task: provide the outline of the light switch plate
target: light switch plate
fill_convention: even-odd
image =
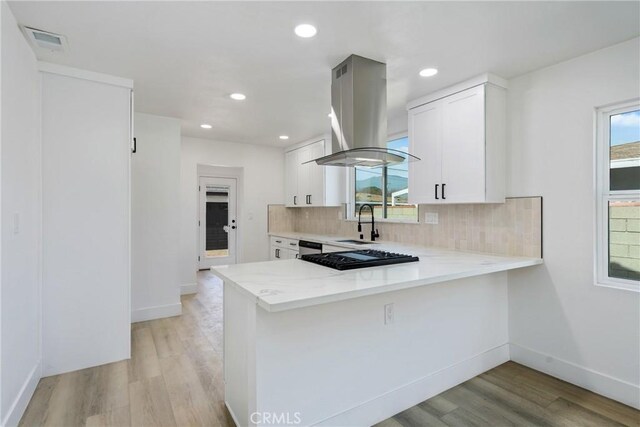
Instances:
[[[425,215],[425,222],[426,224],[430,224],[437,225],[438,223],[438,213],[436,212],[426,212]]]
[[[386,304],[384,307],[384,321],[385,325],[392,324],[394,323],[394,305],[395,304],[391,303],[390,304]]]

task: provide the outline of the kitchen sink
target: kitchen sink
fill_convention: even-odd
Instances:
[[[371,242],[362,240],[348,239],[344,240],[336,240],[336,242],[354,244],[361,245],[376,244],[375,242]]]

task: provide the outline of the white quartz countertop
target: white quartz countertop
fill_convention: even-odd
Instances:
[[[334,242],[337,236],[317,236],[294,233],[271,233],[275,236],[308,240],[340,246],[348,246],[358,248],[369,248],[414,255],[420,258],[419,262],[341,271],[297,259],[238,264],[212,267],[212,272],[222,278],[227,284],[235,287],[251,298],[255,298],[258,305],[271,313],[393,291],[508,270],[542,264],[542,258],[533,258],[500,256],[403,245],[393,242],[383,242],[369,246],[357,246]]]

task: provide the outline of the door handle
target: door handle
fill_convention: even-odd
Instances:
[[[444,182],[442,185],[442,199],[444,200],[446,199],[445,194],[445,188],[446,184]]]
[[[438,200],[439,200],[438,194],[438,190],[439,184],[435,184],[435,199]]]

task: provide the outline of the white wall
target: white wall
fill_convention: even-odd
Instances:
[[[640,293],[594,286],[594,151],[593,142],[594,108],[640,96],[640,39],[634,39],[509,81],[508,107],[509,111],[508,196],[543,195],[543,266],[509,272],[510,339],[513,359],[631,404],[639,405],[638,383],[640,376]]]
[[[1,389],[0,424],[16,425],[23,412],[40,377],[40,227],[41,192],[40,176],[41,172],[39,126],[39,83],[35,56],[20,31],[7,3],[1,2],[1,64],[2,142],[0,154],[1,166],[2,221],[1,226],[1,295]],[[14,217],[19,214],[19,229],[17,233],[14,227]]]
[[[198,216],[197,187],[198,183],[197,172],[197,164],[244,168],[243,200],[237,200],[242,209],[239,225],[242,229],[239,243],[242,247],[241,257],[238,262],[268,261],[267,214],[267,204],[283,204],[284,196],[284,159],[283,150],[279,148],[228,142],[221,142],[187,137],[183,137],[181,155],[182,162],[181,179],[180,280],[182,285],[195,283],[195,274],[197,269],[198,243],[197,222]]]
[[[135,113],[135,134],[137,141],[137,153],[132,156],[132,322],[181,314],[178,273],[179,251],[180,155],[180,120],[176,119]]]
[[[42,196],[43,214],[42,229],[43,277],[42,281],[43,375],[51,375],[126,359],[130,357],[130,159],[130,87],[119,86],[110,79],[110,83],[91,81],[95,76],[80,78],[57,74],[61,71],[42,73]],[[82,70],[72,70],[74,75],[82,74]]]

